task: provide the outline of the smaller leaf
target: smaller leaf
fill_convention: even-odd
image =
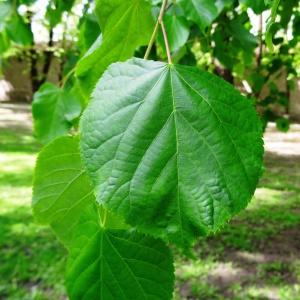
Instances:
[[[71,122],[79,116],[81,112],[81,106],[80,101],[76,95],[59,88],[51,83],[46,83],[35,93],[32,105],[32,109],[34,121],[34,131],[37,138],[43,143],[47,143],[60,136],[67,134],[72,125]]]
[[[284,132],[288,132],[290,128],[290,123],[288,119],[283,117],[276,119],[276,126],[279,131]]]
[[[0,2],[0,32],[5,29],[6,22],[12,12],[12,7],[10,3],[6,2]]]
[[[7,23],[6,27],[7,33],[11,40],[17,44],[23,45],[24,46],[28,46],[32,44],[33,42],[33,34],[30,28],[29,24],[26,24],[21,16],[16,13],[14,13],[7,22]]]
[[[131,57],[134,53],[137,47],[148,44],[149,40],[154,27],[150,4],[145,0],[98,0],[96,3],[96,14],[98,17],[102,33],[102,37],[97,40],[92,46],[92,48],[78,63],[76,70],[76,75],[80,82],[83,91],[87,97],[89,97],[96,83],[109,65],[117,61],[123,61]]]
[[[67,12],[71,10],[73,6],[75,1],[73,0],[51,0],[48,5],[46,14],[46,18],[48,21],[51,28],[53,28],[57,25],[62,21],[62,17],[64,12],[67,11]]]
[[[164,21],[167,33],[168,33],[168,38],[170,49],[172,52],[177,50],[181,48],[187,41],[189,36],[190,31],[189,26],[185,18],[181,16],[177,16],[176,14],[172,14],[170,15],[165,15],[164,17]],[[160,39],[159,39],[161,44],[164,45],[164,42],[162,34],[160,34]]]
[[[278,30],[279,24],[280,23],[275,23],[277,11],[280,1],[281,0],[274,0],[272,5],[271,14],[270,20],[267,25],[266,36],[265,38],[267,46],[272,53],[274,50],[273,44],[273,40],[274,36]]]
[[[198,0],[179,0],[178,2],[184,11],[188,19],[194,22],[199,25],[200,29],[203,31],[209,26],[211,25],[213,21],[217,18],[218,14],[219,14],[218,9],[214,1]]]
[[[83,209],[87,206],[95,201],[92,188],[83,168],[79,152],[79,145],[78,138],[68,137],[63,137],[56,140],[44,148],[40,153],[38,157],[35,172],[35,177],[33,187],[33,200],[32,205],[35,218],[42,224],[50,224],[61,241],[66,245],[69,245],[74,227],[78,221]]]
[[[0,31],[0,54],[3,54],[4,53],[9,49],[10,45],[10,41],[7,35],[6,31],[2,31],[1,33]]]
[[[256,15],[260,14],[265,10],[267,9],[267,5],[265,4],[264,0],[239,0],[241,4],[243,4],[249,7],[253,10]],[[276,1],[278,0],[274,0]]]
[[[92,14],[88,14],[86,15],[85,15],[83,20],[80,26],[79,36],[79,40],[78,43],[82,53],[86,53],[88,49],[92,46],[97,39],[100,34],[100,28],[98,23],[94,15]]]
[[[168,300],[172,298],[174,275],[172,256],[169,250],[162,241],[151,238],[133,231],[118,230],[109,228],[108,224],[110,216],[106,216],[106,220],[99,218],[96,207],[90,207],[82,216],[80,221],[76,227],[76,234],[70,252],[67,271],[67,289],[71,300],[88,299],[111,300],[130,300],[134,299],[145,300]]]

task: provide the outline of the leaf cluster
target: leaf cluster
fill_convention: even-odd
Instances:
[[[154,36],[156,42],[150,54],[152,58],[159,58],[159,52],[170,51],[175,62],[187,59],[186,55],[177,56],[177,51],[184,47],[191,35],[217,39],[218,30],[216,26],[213,35],[206,36],[214,21],[221,17],[230,20],[229,30],[235,33],[235,39],[227,41],[240,45],[245,51],[254,46],[256,42],[243,26],[248,19],[245,13],[239,13],[237,18],[228,17],[231,1],[218,1],[215,5],[205,1],[177,1],[166,7],[165,16],[155,24],[152,12],[156,16],[161,1],[131,0],[97,0],[94,17],[100,25],[101,33],[78,62],[60,88],[46,82],[35,95],[33,106],[36,136],[47,144],[39,155],[36,166],[32,204],[35,217],[40,223],[49,225],[68,250],[68,262],[66,274],[66,285],[70,299],[172,299],[174,276],[171,245],[188,252],[198,237],[215,233],[236,214],[247,206],[255,190],[261,171],[263,151],[261,123],[252,102],[228,83],[217,76],[195,67],[178,64],[168,63],[132,57],[141,56],[145,47]],[[165,26],[168,37],[155,34],[157,25]],[[94,22],[85,18],[79,26],[90,26]],[[80,42],[82,49],[87,49],[86,44]]]

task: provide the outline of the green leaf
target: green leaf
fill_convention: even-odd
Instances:
[[[99,45],[99,38],[96,42],[97,46],[92,46],[94,51],[89,51],[89,54],[84,56],[78,63],[76,70],[76,74],[80,81],[85,94],[89,96],[100,77],[108,66],[112,63],[118,61],[123,61],[131,57],[134,53],[137,47],[147,44],[154,27],[150,4],[144,0],[97,0],[97,13],[100,23],[103,36],[101,43]]]
[[[34,121],[34,131],[37,138],[43,143],[47,143],[60,136],[67,134],[72,125],[71,121],[75,119],[81,114],[81,107],[80,100],[72,94],[70,94],[51,83],[46,83],[41,86],[41,88],[35,93],[32,105],[32,110]]]
[[[267,5],[266,5],[264,0],[239,0],[241,4],[247,5],[246,6],[251,8],[255,13],[256,14],[260,14],[265,10],[267,9]]]
[[[196,23],[201,29],[203,31],[209,26],[211,25],[213,21],[217,18],[218,14],[219,14],[217,5],[213,1],[201,0],[179,0],[178,2],[184,11],[187,18],[192,21]]]
[[[17,44],[19,44],[25,46],[30,46],[33,42],[33,34],[28,23],[27,25],[19,14],[15,13],[14,13],[7,22],[6,29],[7,33],[11,40]]]
[[[67,246],[70,244],[74,227],[78,221],[83,209],[91,203],[95,202],[95,197],[87,175],[82,166],[79,150],[79,142],[77,137],[63,137],[56,140],[44,148],[40,153],[38,157],[35,172],[35,176],[33,188],[33,200],[32,204],[34,215],[37,221],[43,224],[50,224],[61,241]]]
[[[142,231],[171,240],[182,245],[194,240],[195,236],[216,231],[232,216],[245,207],[253,195],[261,170],[263,150],[261,124],[253,105],[230,85],[212,74],[190,67],[134,59],[124,63],[118,63],[111,66],[99,82],[94,92],[92,99],[83,116],[81,124],[81,150],[86,167],[96,189],[97,200],[111,211],[124,217],[127,223],[137,226]]]
[[[10,45],[10,41],[7,35],[6,31],[2,31],[1,33],[0,31],[0,55],[4,53],[9,49]]]
[[[10,3],[6,2],[0,2],[0,32],[5,29],[6,23],[6,22],[12,12],[12,5]]]
[[[225,8],[230,8],[232,5],[234,1],[235,0],[216,0],[216,6],[218,10],[219,15],[223,10]]]
[[[106,223],[100,219],[95,209],[90,209],[82,218],[77,227],[75,238],[71,248],[67,271],[67,289],[71,300],[84,299],[115,300],[131,300],[135,299],[142,300],[168,300],[172,298],[174,275],[172,256],[168,248],[159,240],[154,239],[132,231],[116,230],[108,228]]]
[[[253,50],[256,48],[257,44],[257,39],[250,31],[245,28],[243,24],[243,19],[241,15],[230,22],[229,26],[231,33],[232,37],[237,41],[238,41],[238,45],[235,46],[237,46],[245,51],[250,51],[252,56],[253,54]]]
[[[177,50],[183,46],[187,41],[189,36],[190,30],[189,26],[185,18],[181,16],[177,16],[175,13],[170,15],[165,15],[164,20],[165,25],[167,33],[168,33],[168,38],[170,49],[172,52]],[[162,34],[160,34],[160,42],[163,46],[164,44],[164,40]]]
[[[274,0],[272,5],[270,21],[268,22],[266,32],[265,38],[267,46],[272,53],[274,49],[273,43],[273,39],[276,33],[280,27],[279,23],[274,22],[276,21],[277,10],[280,2],[280,0]]]
[[[100,34],[100,28],[98,22],[97,22],[94,14],[89,14],[85,15],[81,25],[80,27],[78,44],[80,48],[82,53],[86,53],[86,52],[94,43],[97,39]]]
[[[279,131],[284,132],[288,132],[290,128],[290,123],[288,119],[283,117],[279,117],[281,118],[276,119],[276,126]]]
[[[73,0],[51,0],[48,5],[47,8],[46,14],[46,18],[48,21],[51,28],[53,28],[57,25],[62,21],[62,17],[64,12],[67,11],[67,12],[71,10],[73,6],[75,1]]]

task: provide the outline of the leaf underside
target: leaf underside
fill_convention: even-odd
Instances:
[[[214,232],[232,216],[245,207],[253,195],[261,170],[263,150],[261,125],[253,106],[231,86],[212,74],[193,68],[137,59],[132,59],[125,63],[113,64],[102,77],[95,90],[90,104],[84,114],[81,124],[81,150],[86,168],[96,188],[97,200],[110,210],[124,217],[127,222],[138,227],[142,231],[170,240],[183,246],[194,240],[197,235]]]

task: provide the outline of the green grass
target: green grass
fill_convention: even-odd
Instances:
[[[33,168],[37,150],[39,146],[29,134],[25,132],[13,132],[1,130],[0,137],[0,250],[1,254],[0,273],[0,299],[20,300],[39,299],[64,299],[64,278],[65,251],[57,241],[51,231],[47,228],[38,225],[33,221],[30,205]]]
[[[217,300],[221,299],[240,300],[265,300],[269,299],[288,300],[300,300],[300,260],[299,247],[296,243],[300,227],[299,193],[300,189],[300,161],[287,160],[269,156],[266,160],[266,170],[255,197],[247,209],[235,218],[213,237],[199,239],[190,258],[175,253],[176,275],[176,287],[175,300]],[[66,298],[64,286],[64,273],[66,252],[56,239],[50,229],[38,225],[33,221],[30,205],[33,168],[37,152],[40,147],[28,133],[20,131],[1,130],[0,137],[0,250],[1,254],[0,273],[0,299],[19,300],[40,299],[58,300]]]

